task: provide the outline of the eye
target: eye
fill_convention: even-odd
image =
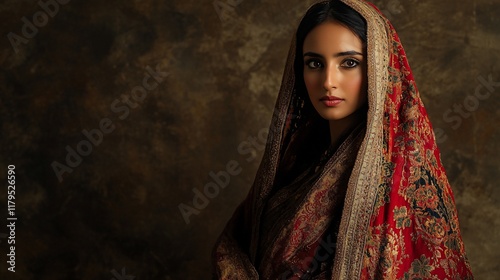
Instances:
[[[341,65],[342,67],[347,68],[352,68],[357,67],[360,63],[359,61],[352,58],[347,58],[349,59],[344,60]]]
[[[323,66],[321,62],[315,59],[309,59],[311,60],[307,60],[305,63],[306,66],[311,69],[317,69],[322,67]]]

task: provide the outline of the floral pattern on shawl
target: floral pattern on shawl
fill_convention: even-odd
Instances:
[[[470,266],[465,256],[465,251],[460,233],[457,213],[452,192],[440,160],[439,152],[426,111],[421,100],[402,45],[393,27],[386,21],[387,29],[391,42],[390,46],[389,85],[385,104],[384,125],[384,169],[383,183],[378,186],[374,209],[369,228],[361,279],[473,279]]]
[[[473,279],[460,232],[457,212],[452,191],[441,162],[440,155],[429,119],[420,97],[402,45],[393,27],[375,6],[362,0],[341,0],[361,14],[367,22],[368,48],[369,108],[366,132],[350,176],[339,228],[334,261],[331,268],[331,272],[314,279],[461,279]],[[295,93],[293,63],[295,56],[295,38],[293,38],[275,108],[265,152],[254,183],[245,202],[239,207],[216,244],[214,251],[214,264],[216,276],[220,279],[269,279],[255,268],[255,258],[261,231],[259,227],[262,208],[275,179],[281,150],[295,130],[292,116],[297,106],[293,101]],[[288,245],[287,252],[298,252],[304,245],[302,241],[293,243],[283,239],[283,243],[270,250]],[[307,236],[312,230],[293,227],[290,236]],[[306,223],[314,220],[314,215],[304,215]],[[280,273],[281,266],[272,266],[272,273]],[[270,261],[280,262],[280,254],[273,254],[279,259]]]

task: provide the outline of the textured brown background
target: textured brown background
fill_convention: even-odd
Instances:
[[[211,1],[172,0],[98,1],[69,1],[15,53],[7,37],[10,31],[22,35],[23,17],[30,19],[41,9],[35,1],[0,0],[1,35],[0,46],[0,107],[2,134],[0,145],[1,186],[0,199],[0,279],[112,279],[123,271],[140,279],[208,279],[210,248],[235,207],[245,197],[263,153],[258,133],[269,124],[291,37],[300,17],[313,1],[266,1],[234,0],[231,12],[220,17]],[[500,6],[498,0],[442,1],[391,0],[376,2],[392,21],[402,39],[425,104],[435,128],[448,137],[440,145],[444,164],[454,191],[466,248],[477,279],[499,279],[500,221],[498,177],[499,169],[499,86],[487,100],[481,100],[473,112],[462,117],[457,129],[442,115],[456,104],[463,104],[479,84],[478,76],[500,81]],[[65,162],[67,144],[74,148],[84,137],[81,131],[97,128],[102,117],[111,119],[116,128],[71,172],[64,175],[60,183],[51,167],[52,161]],[[243,169],[208,205],[186,225],[178,209],[180,203],[192,205],[193,191],[214,180],[207,174],[223,170],[232,159]],[[6,172],[8,164],[16,164],[17,261],[15,274],[6,271],[6,198]],[[122,120],[109,108],[113,101],[142,83],[148,65],[169,73],[168,77]],[[238,144],[257,136],[253,154],[238,152]]]

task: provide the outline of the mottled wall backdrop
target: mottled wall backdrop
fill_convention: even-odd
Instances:
[[[209,255],[213,243],[235,208],[247,194],[263,152],[263,133],[269,124],[292,34],[301,16],[313,1],[189,0],[100,1],[96,0],[1,0],[0,5],[1,30],[0,45],[0,107],[2,135],[0,146],[0,279],[206,279],[210,277]],[[443,161],[454,191],[466,248],[477,279],[498,279],[500,250],[499,170],[500,70],[500,6],[497,0],[453,1],[380,0],[376,2],[396,27],[405,47],[421,93],[437,133]],[[16,218],[14,232],[7,228],[8,165],[15,165],[15,208],[9,217]],[[204,186],[216,183],[227,186],[207,200],[193,199]],[[15,273],[9,272],[10,247],[9,240],[15,240]],[[230,176],[221,183],[216,180],[222,170]],[[184,219],[179,209],[180,204],[189,216]]]

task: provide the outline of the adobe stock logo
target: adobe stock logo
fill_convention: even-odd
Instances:
[[[496,87],[500,87],[500,82],[494,81],[491,73],[487,78],[487,79],[480,75],[476,78],[479,83],[475,89],[474,93],[466,96],[462,102],[453,104],[452,108],[447,109],[443,114],[443,121],[451,124],[452,129],[456,130],[461,127],[463,120],[472,116],[474,112],[478,110],[480,106],[480,101],[487,101],[495,91]],[[444,130],[438,127],[434,129],[437,144],[445,142],[448,138],[448,136]]]
[[[35,37],[38,33],[38,28],[44,27],[49,21],[49,16],[53,18],[60,10],[60,5],[68,4],[70,0],[49,0],[45,2],[41,0],[38,3],[42,10],[35,12],[32,17],[31,21],[26,17],[22,17],[21,20],[24,23],[21,29],[22,36],[19,35],[13,32],[8,32],[7,37],[16,54],[19,52],[19,48],[21,44],[27,44],[29,40]]]
[[[233,20],[237,17],[237,14],[235,8],[244,1],[242,0],[228,0],[224,1],[216,0],[213,3],[214,8],[221,22],[227,22]]]
[[[192,188],[193,196],[192,203],[179,203],[178,208],[186,224],[189,224],[192,215],[199,215],[210,203],[214,199],[220,194],[221,190],[226,188],[230,184],[232,176],[238,176],[244,169],[238,160],[229,160],[226,164],[224,169],[217,172],[211,171],[209,173],[211,180],[200,189],[196,188]],[[237,147],[238,153],[242,156],[246,156],[245,160],[248,163],[253,161],[258,158],[257,153],[261,152],[265,149],[267,140],[270,135],[279,135],[281,132],[281,126],[278,125],[279,114],[275,111],[271,120],[272,126],[268,128],[263,128],[254,136],[250,136],[241,142]],[[294,119],[298,118],[298,115],[292,114],[289,118]]]
[[[65,162],[53,161],[51,166],[60,183],[63,181],[63,174],[70,173],[83,162],[83,158],[88,156],[92,153],[94,148],[99,146],[103,142],[104,136],[114,131],[116,127],[111,117],[103,117],[99,122],[97,127],[89,130],[83,129],[82,133],[85,138],[76,144],[76,149],[67,144],[65,148],[67,153],[65,158]],[[148,97],[149,93],[156,89],[165,79],[170,74],[167,72],[163,72],[157,64],[156,70],[147,65],[141,84],[138,85],[131,89],[130,95],[124,94],[119,98],[115,99],[110,105],[111,112],[118,114],[117,118],[122,121],[128,118],[132,109],[136,108]]]
[[[126,267],[122,267],[121,272],[121,274],[117,273],[119,272],[114,269],[110,271],[113,275],[114,277],[110,279],[112,280],[134,280],[135,278],[135,276],[131,275],[127,275],[125,268]]]
[[[328,259],[333,258],[337,247],[337,237],[330,234],[321,240],[316,249],[313,257],[309,256],[304,258],[300,267],[296,264],[291,266],[289,270],[281,274],[279,279],[291,279],[292,277],[300,279],[312,279],[314,273],[320,268],[321,264],[327,261]]]

